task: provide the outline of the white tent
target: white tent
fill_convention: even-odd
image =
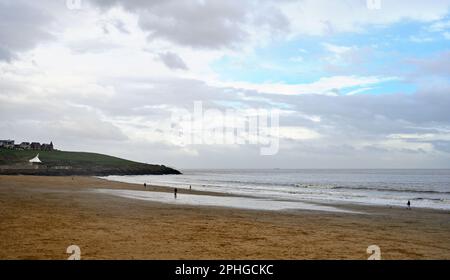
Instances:
[[[37,154],[35,158],[34,156],[34,158],[29,160],[30,163],[42,163],[40,159],[39,158],[39,154]]]

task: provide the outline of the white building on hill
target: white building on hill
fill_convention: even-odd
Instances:
[[[30,163],[35,164],[41,163],[43,162],[39,159],[39,155],[38,153],[35,157],[29,160]]]

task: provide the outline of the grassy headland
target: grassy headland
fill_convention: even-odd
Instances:
[[[0,148],[0,174],[11,175],[58,175],[62,176],[79,175],[106,176],[104,175],[136,175],[159,174],[180,174],[179,171],[163,165],[156,165],[140,163],[106,155],[94,153],[78,152],[54,151],[13,150]],[[38,154],[42,164],[30,164],[29,160]]]

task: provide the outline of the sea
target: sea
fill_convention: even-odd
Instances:
[[[367,169],[337,170],[315,170],[307,169],[290,170],[284,169],[214,170],[202,169],[200,170],[182,170],[183,175],[110,176],[102,178],[110,180],[130,183],[166,186],[179,188],[218,192],[227,194],[264,199],[268,201],[282,201],[333,204],[352,204],[406,207],[407,201],[411,202],[412,207],[450,210],[450,169],[425,169],[421,170],[401,169],[371,170]]]

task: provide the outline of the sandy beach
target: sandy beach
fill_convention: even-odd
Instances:
[[[338,206],[345,209],[361,212],[365,214],[336,213],[313,211],[257,211],[226,208],[174,205],[123,198],[92,191],[94,189],[115,189],[144,190],[142,186],[108,181],[91,177],[60,177],[0,176],[0,259],[67,259],[66,248],[73,244],[80,246],[82,259],[302,259],[352,259],[363,260],[368,258],[366,250],[369,245],[379,245],[383,259],[450,259],[450,215],[448,211],[361,206]],[[146,191],[172,192],[172,188],[151,186]],[[212,195],[220,194],[180,190],[180,196],[186,193]]]

